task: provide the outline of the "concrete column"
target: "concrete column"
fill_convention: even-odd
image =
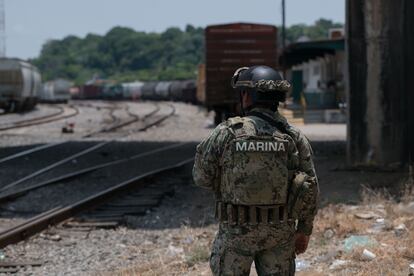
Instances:
[[[412,114],[414,109],[412,79],[414,78],[413,63],[414,50],[412,46],[414,34],[412,30],[414,14],[413,1],[407,0],[347,0],[347,20],[348,92],[348,110],[349,114],[348,129],[348,159],[351,165],[369,165],[383,167],[404,165],[413,153],[412,143],[414,123]]]

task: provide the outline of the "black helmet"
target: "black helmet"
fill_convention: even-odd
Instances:
[[[251,67],[244,67],[240,68],[234,73],[231,84],[233,88],[240,92],[241,91],[247,91],[251,93],[254,102],[280,102],[285,100],[286,96],[286,92],[288,92],[291,86],[289,82],[283,79],[279,72],[267,66],[253,66]]]

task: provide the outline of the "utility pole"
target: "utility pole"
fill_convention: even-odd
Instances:
[[[286,11],[285,0],[282,0],[282,54],[285,50],[286,46]],[[283,77],[286,78],[286,68],[285,59],[286,58],[282,57],[282,63]]]
[[[5,57],[6,55],[6,40],[5,21],[5,5],[4,0],[0,0],[0,57]]]

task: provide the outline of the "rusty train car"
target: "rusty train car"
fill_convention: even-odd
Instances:
[[[200,66],[199,71],[198,88],[197,95],[198,101],[203,103],[209,109],[215,111],[216,115],[215,122],[219,123],[228,117],[240,113],[237,109],[238,97],[230,85],[231,78],[236,69],[245,66],[262,65],[266,65],[274,68],[278,68],[277,28],[272,25],[241,23],[235,23],[231,24],[217,25],[208,26],[205,31],[205,43],[206,47],[205,58],[205,66]]]

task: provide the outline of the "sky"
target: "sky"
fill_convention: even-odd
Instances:
[[[130,27],[138,31],[161,32],[170,27],[174,26],[183,28],[188,24],[204,27],[211,24],[219,24],[233,22],[242,22],[261,23],[277,25],[281,25],[281,0],[124,0],[4,0],[5,2],[7,48],[6,55],[10,57],[16,57],[24,59],[38,56],[42,46],[49,39],[60,39],[68,35],[84,36],[88,33],[104,34],[114,26],[121,26]],[[286,0],[286,19],[287,25],[300,23],[311,24],[316,20],[322,17],[339,22],[345,22],[345,0]]]

